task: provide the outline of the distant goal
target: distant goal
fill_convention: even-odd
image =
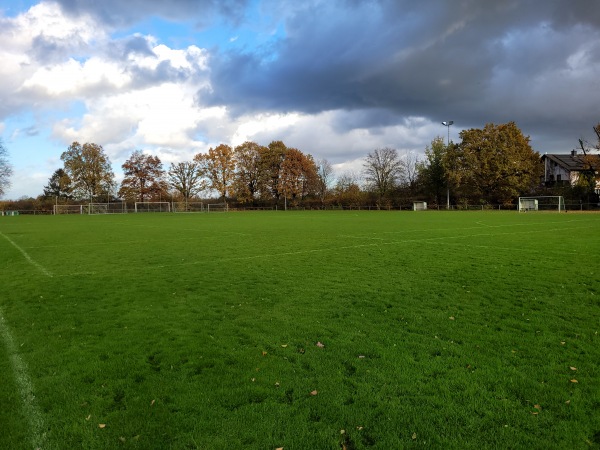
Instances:
[[[169,212],[171,211],[170,202],[135,202],[135,213]]]
[[[53,207],[53,215],[68,214],[83,214],[88,212],[88,205],[63,205],[55,204]]]
[[[202,202],[172,202],[172,211],[176,213],[187,213],[206,212],[206,205]]]
[[[227,203],[214,203],[212,204],[207,204],[207,211],[208,213],[219,212],[226,212],[228,211],[228,207]]]
[[[565,205],[563,196],[534,196],[532,197],[519,197],[518,202],[518,212],[539,211],[548,211],[565,212]]]
[[[125,202],[113,202],[109,203],[90,203],[88,206],[88,214],[122,214],[127,213],[127,208]]]

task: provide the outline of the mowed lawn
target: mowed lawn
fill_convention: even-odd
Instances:
[[[600,215],[567,213],[467,212],[281,212],[199,214],[139,214],[98,216],[0,217],[0,448],[276,449],[517,448],[600,448]]]

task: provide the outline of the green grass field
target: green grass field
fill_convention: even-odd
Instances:
[[[600,448],[600,215],[498,212],[362,212],[267,212],[211,214],[138,214],[102,216],[0,217],[0,448],[276,449],[517,448]]]

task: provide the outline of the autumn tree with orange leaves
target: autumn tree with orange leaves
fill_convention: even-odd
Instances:
[[[264,170],[262,162],[263,156],[268,149],[254,142],[247,141],[242,144],[235,147],[234,152],[237,168],[234,183],[234,189],[237,200],[241,203],[249,203],[254,201],[257,197],[260,191]]]
[[[281,165],[279,183],[280,184],[279,191],[284,194],[286,198],[290,199],[294,202],[301,200],[308,194],[315,191],[317,176],[317,168],[312,156],[306,155],[297,149],[288,147]]]
[[[282,193],[281,189],[282,185],[280,181],[281,168],[287,152],[287,146],[281,141],[272,141],[263,153],[261,160],[262,172],[262,179],[261,184],[264,197],[270,196],[278,201]]]
[[[229,145],[221,144],[214,148],[211,147],[207,154],[198,154],[194,157],[194,161],[198,162],[205,171],[207,177],[210,183],[210,188],[218,192],[225,203],[229,193],[230,193],[235,176],[236,162],[233,150]]]
[[[164,172],[160,159],[155,156],[144,154],[141,150],[136,150],[122,166],[125,175],[119,191],[119,196],[124,199],[138,201],[146,201],[158,198],[162,193],[166,192],[167,186],[163,178]]]

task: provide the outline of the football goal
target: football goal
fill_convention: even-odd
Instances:
[[[135,213],[146,212],[170,212],[170,202],[135,202]]]
[[[111,203],[90,203],[88,206],[88,214],[118,214],[127,213],[126,202],[113,202]]]
[[[194,212],[205,212],[205,207],[204,203],[200,202],[172,202],[172,211],[176,213],[189,212],[189,213]]]
[[[87,213],[87,206],[81,205],[61,205],[55,204],[53,207],[53,215],[64,214],[82,214]]]
[[[518,212],[539,211],[554,211],[561,212],[565,211],[565,205],[563,196],[535,196],[531,197],[519,197],[518,202]]]
[[[226,203],[216,203],[214,204],[207,204],[207,211],[208,213],[215,212],[224,212],[228,211],[228,207]]]
[[[413,202],[413,210],[416,211],[420,211],[427,210],[427,202],[423,201],[417,201]]]

